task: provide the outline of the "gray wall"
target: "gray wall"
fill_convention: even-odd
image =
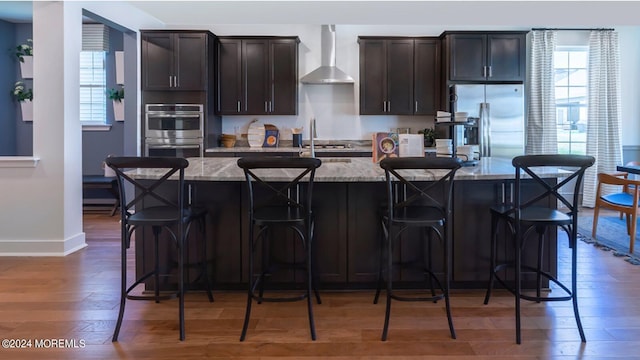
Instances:
[[[0,156],[30,156],[33,152],[33,126],[31,121],[23,122],[19,104],[11,94],[15,81],[23,81],[26,87],[33,88],[33,79],[21,79],[19,63],[14,54],[14,49],[20,44],[25,44],[26,40],[32,38],[32,24],[14,24],[0,20],[0,48],[3,52],[0,56],[0,110],[0,152]]]
[[[96,175],[103,174],[102,163],[107,156],[111,154],[116,155],[123,155],[124,150],[124,132],[125,122],[119,121],[114,121],[113,109],[111,100],[107,99],[107,120],[111,125],[110,131],[83,131],[82,144],[83,142],[83,175]],[[117,87],[115,75],[115,51],[123,51],[123,33],[110,27],[109,46],[109,51],[106,57],[107,85],[107,89],[113,88]]]
[[[15,155],[16,149],[16,125],[15,121],[16,115],[16,106],[11,95],[11,91],[15,82],[15,71],[14,73],[15,62],[12,50],[15,46],[15,28],[14,24],[0,20],[0,49],[3,50],[0,56],[0,110],[0,149],[0,156],[8,156]]]
[[[10,94],[16,81],[23,81],[27,86],[32,88],[33,79],[21,79],[19,64],[13,55],[13,50],[18,44],[22,44],[32,37],[32,23],[26,23],[14,24],[0,20],[0,49],[6,49],[6,56],[0,56],[0,100],[0,132],[0,156],[29,156],[33,154],[33,122],[23,122],[19,105]],[[112,125],[110,131],[83,131],[83,175],[97,175],[103,173],[102,163],[108,154],[122,155],[124,146],[124,122],[114,121],[113,109],[110,100],[107,100],[107,121]],[[115,69],[115,51],[123,51],[123,33],[112,28],[110,32],[110,50],[107,54],[106,62],[107,70],[107,88],[116,88]],[[37,101],[38,94],[34,94],[34,101]]]

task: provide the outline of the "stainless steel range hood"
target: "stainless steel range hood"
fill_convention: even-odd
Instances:
[[[321,30],[321,66],[313,71],[304,76],[300,79],[301,83],[306,84],[353,84],[354,82],[353,78],[338,68],[336,66],[336,40],[335,25],[322,25]]]

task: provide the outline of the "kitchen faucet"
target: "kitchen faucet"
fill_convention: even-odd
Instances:
[[[315,153],[314,140],[317,136],[316,126],[316,122],[315,118],[311,118],[310,123],[310,157],[315,157]]]
[[[315,148],[314,139],[317,138],[316,122],[315,118],[311,118],[310,120],[309,135],[309,151],[303,151],[302,147],[301,149],[300,147],[299,156],[302,157],[315,157]]]

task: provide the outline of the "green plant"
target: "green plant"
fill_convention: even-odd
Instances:
[[[18,58],[20,62],[24,62],[24,56],[33,56],[33,52],[32,39],[27,39],[27,43],[19,45],[15,48],[15,54],[17,58]]]
[[[19,81],[14,84],[14,88],[12,92],[11,93],[17,101],[22,102],[28,100],[33,100],[33,93],[32,89],[29,89],[25,88],[25,84],[23,82]]]
[[[107,90],[107,96],[108,98],[117,102],[121,102],[124,98],[124,88],[117,89],[113,88]]]
[[[424,138],[425,141],[432,142],[434,141],[436,137],[436,133],[434,128],[426,128],[422,130],[417,131],[419,132],[417,133],[423,134]]]

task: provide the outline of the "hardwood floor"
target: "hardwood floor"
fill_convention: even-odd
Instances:
[[[191,292],[186,295],[186,342],[178,341],[176,299],[159,302],[128,301],[119,342],[111,343],[111,337],[117,316],[119,292],[119,218],[95,213],[83,216],[89,247],[65,257],[0,257],[0,331],[2,339],[31,339],[31,348],[12,349],[0,348],[0,359],[206,359],[434,359],[569,359],[638,358],[640,353],[640,268],[579,241],[579,305],[587,340],[586,345],[580,342],[570,302],[546,303],[539,304],[523,302],[523,345],[515,345],[513,297],[503,291],[496,291],[489,305],[483,305],[484,290],[455,290],[452,295],[452,311],[458,338],[453,341],[449,336],[443,304],[394,302],[388,342],[379,341],[384,315],[384,301],[377,305],[372,305],[373,291],[323,293],[323,304],[315,306],[318,340],[314,342],[309,339],[305,302],[255,304],[246,342],[240,343],[239,338],[244,312],[245,296],[243,292],[215,292],[216,302],[208,303],[205,293]],[[560,246],[560,273],[567,273],[566,246]],[[52,339],[66,340],[71,348],[52,348]]]

